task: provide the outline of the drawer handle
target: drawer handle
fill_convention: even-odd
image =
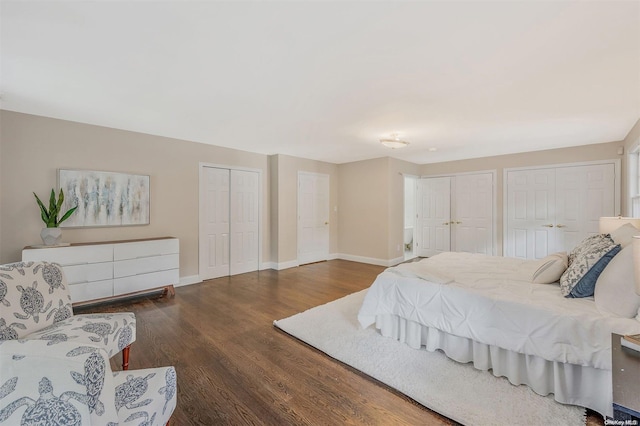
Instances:
[[[86,280],[85,281],[81,281],[70,283],[67,284],[71,285],[83,284],[87,284],[90,282]]]

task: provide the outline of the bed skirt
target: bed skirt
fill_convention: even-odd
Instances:
[[[449,334],[394,315],[377,315],[376,320],[376,327],[383,336],[393,338],[415,349],[425,348],[430,351],[442,350],[449,358],[462,363],[473,362],[474,368],[485,371],[491,370],[494,376],[505,377],[514,385],[525,384],[537,393],[544,396],[554,393],[554,399],[561,403],[586,407],[606,416],[613,417],[612,400],[612,375],[610,370],[597,369],[592,367],[549,361],[537,356],[518,353],[495,346],[479,343],[470,339]]]

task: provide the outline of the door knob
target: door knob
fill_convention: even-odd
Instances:
[[[449,225],[450,223],[450,222],[445,222],[441,225]],[[451,222],[451,224],[452,223],[454,222]]]
[[[546,227],[551,228],[555,226],[552,224],[544,224],[546,225],[542,225],[542,227]]]
[[[557,224],[559,225],[555,225],[559,228],[563,228],[567,226],[562,224]]]
[[[327,225],[330,223],[327,221],[325,221],[324,224]]]

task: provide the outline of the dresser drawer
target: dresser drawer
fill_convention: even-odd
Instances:
[[[98,263],[67,266],[63,266],[64,273],[68,284],[72,285],[77,284],[109,279],[113,278],[113,262],[105,262],[103,263]]]
[[[179,269],[174,269],[172,270],[163,271],[118,278],[113,279],[113,294],[117,295],[135,292],[153,288],[176,284],[179,282]]]
[[[109,297],[113,296],[113,280],[103,280],[88,283],[84,283],[72,285],[69,285],[70,292],[73,303],[83,302],[84,301]]]
[[[113,261],[113,245],[108,244],[102,245],[86,245],[63,247],[45,248],[25,249],[22,253],[22,261],[42,261],[59,263],[64,266],[102,262],[109,262]]]
[[[179,240],[176,238],[169,238],[163,239],[125,243],[114,245],[113,256],[115,261],[140,258],[145,257],[151,257],[169,254],[174,254],[179,253]]]
[[[171,254],[167,255],[161,255],[149,257],[144,257],[132,259],[113,262],[114,277],[116,278],[125,277],[159,271],[175,269],[179,268],[179,254]]]

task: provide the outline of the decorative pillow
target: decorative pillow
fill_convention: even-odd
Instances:
[[[548,284],[557,282],[568,267],[568,256],[566,252],[558,252],[547,256],[544,258],[537,261],[537,269],[532,273],[531,282],[544,284]]]
[[[625,318],[631,318],[635,317],[640,307],[640,296],[635,293],[635,287],[633,257],[633,253],[632,246],[627,246],[620,251],[610,262],[598,278],[596,283],[594,295],[595,303],[598,309],[602,312]]]
[[[566,271],[562,275],[560,281],[561,293],[566,297],[586,297],[593,296],[596,282],[598,277],[610,261],[621,249],[620,245],[615,243],[612,239],[609,234],[599,234],[587,238],[576,247],[571,253],[569,259],[569,265]]]
[[[627,222],[625,225],[621,226],[609,234],[616,244],[620,244],[623,249],[632,242],[633,237],[640,235],[640,230],[631,224]]]
[[[576,245],[573,250],[569,253],[568,262],[570,267],[576,257],[579,256],[582,251],[587,250],[594,244],[598,243],[602,240],[604,235],[610,235],[608,234],[597,234],[589,236]]]

